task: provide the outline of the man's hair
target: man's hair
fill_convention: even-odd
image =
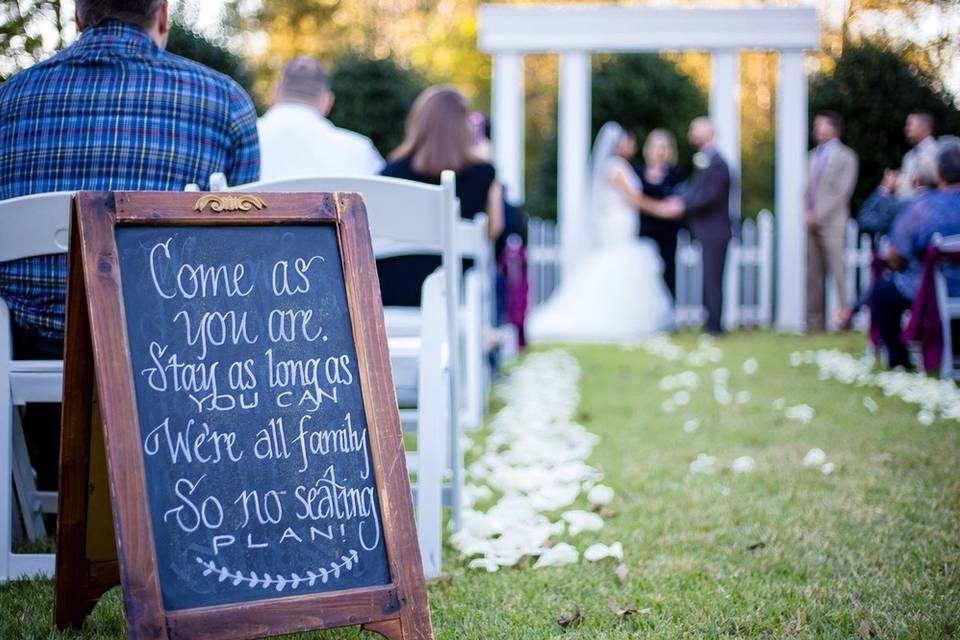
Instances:
[[[921,119],[930,131],[933,132],[935,127],[935,119],[932,113],[928,111],[922,110],[918,110],[914,111],[911,111],[909,115],[917,118]]]
[[[940,178],[943,183],[951,185],[960,184],[960,137],[954,136],[943,136],[937,140],[938,150],[938,155],[937,159]]]
[[[282,74],[278,89],[278,99],[283,100],[310,103],[314,103],[330,91],[329,77],[322,64],[317,60],[309,56],[300,56],[295,58],[287,65]]]
[[[830,110],[821,110],[816,113],[816,117],[821,117],[827,119],[830,123],[838,138],[843,135],[843,121],[842,117],[838,112]]]
[[[163,0],[76,0],[76,13],[81,23],[86,27],[91,27],[109,19],[113,19],[138,25],[144,27],[148,26],[163,3]]]

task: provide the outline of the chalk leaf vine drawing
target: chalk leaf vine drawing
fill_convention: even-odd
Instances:
[[[313,587],[318,579],[324,584],[328,582],[331,574],[335,580],[341,577],[341,568],[350,571],[359,561],[358,551],[352,549],[340,558],[340,562],[331,562],[328,568],[321,567],[314,571],[308,569],[303,577],[296,572],[286,576],[280,574],[272,575],[268,573],[259,574],[253,571],[246,574],[239,570],[233,571],[225,566],[217,566],[214,560],[206,560],[200,557],[196,557],[196,561],[204,567],[203,576],[217,576],[219,582],[232,581],[232,586],[239,586],[245,584],[250,588],[260,587],[264,589],[273,586],[279,593],[289,586],[292,589],[296,589],[302,584]]]

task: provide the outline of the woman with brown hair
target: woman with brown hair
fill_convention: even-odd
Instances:
[[[487,214],[490,238],[495,241],[502,231],[504,222],[503,188],[496,179],[494,166],[480,158],[476,152],[469,104],[464,96],[454,88],[446,86],[433,86],[422,92],[415,101],[407,118],[405,139],[391,155],[381,175],[439,185],[441,171],[452,170],[456,173],[456,194],[460,201],[462,218],[472,219],[479,212]],[[427,276],[440,265],[439,257],[430,256],[405,256],[380,261],[378,267],[384,304],[388,306],[418,306],[420,301],[420,287]]]

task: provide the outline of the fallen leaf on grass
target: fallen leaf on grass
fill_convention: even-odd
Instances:
[[[628,568],[626,564],[621,563],[616,569],[615,573],[620,583],[621,587],[625,586],[627,582],[629,572]]]
[[[455,574],[451,572],[448,572],[432,578],[427,581],[433,584],[449,584],[454,580]]]
[[[570,614],[561,617],[556,621],[561,627],[565,628],[569,626],[579,624],[582,620],[582,615],[579,609]]]
[[[612,600],[608,605],[612,612],[618,617],[622,618],[638,612],[638,610],[635,604],[628,604],[622,607]]]

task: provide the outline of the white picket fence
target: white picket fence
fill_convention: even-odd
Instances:
[[[773,322],[774,294],[775,245],[773,215],[764,209],[755,219],[749,218],[741,223],[739,233],[729,246],[725,275],[724,324],[727,329],[746,327],[770,327]],[[527,256],[530,299],[530,306],[535,307],[545,301],[559,284],[561,256],[558,231],[553,221],[535,218],[529,222]],[[680,231],[678,243],[675,322],[678,327],[696,327],[702,324],[704,317],[701,301],[702,285],[701,252],[698,243],[692,240],[686,231]],[[868,288],[870,281],[871,243],[868,235],[859,233],[856,222],[852,220],[848,222],[844,257],[848,290],[853,297]],[[827,319],[834,324],[837,307],[836,287],[827,281]]]

